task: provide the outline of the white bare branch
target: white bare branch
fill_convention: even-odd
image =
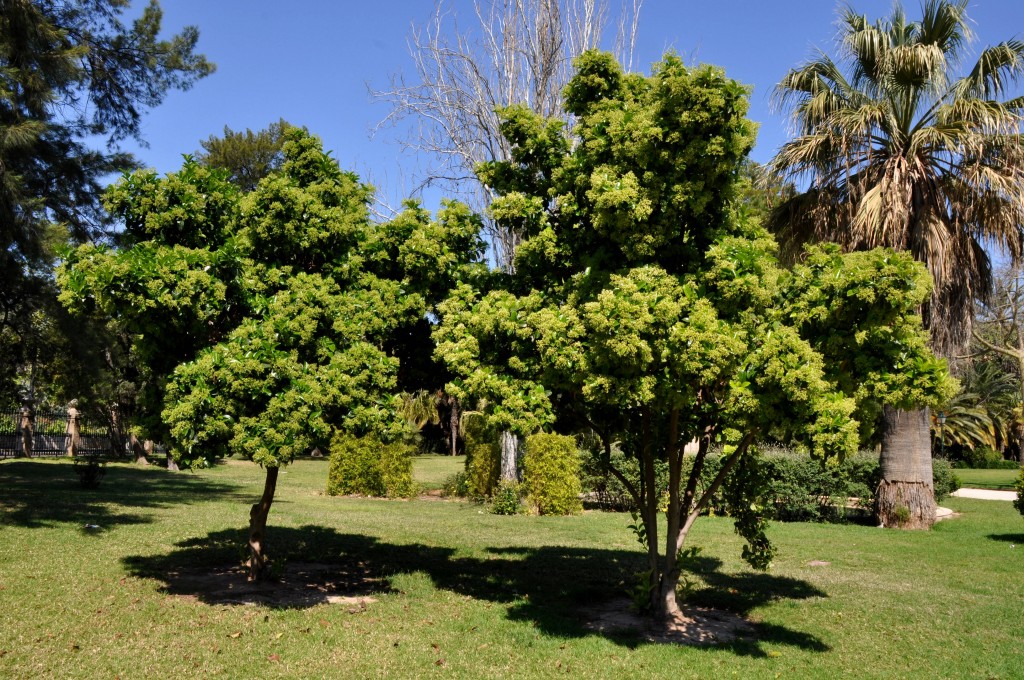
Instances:
[[[609,0],[474,0],[472,26],[461,26],[451,0],[438,0],[431,18],[424,26],[413,26],[408,42],[414,73],[409,79],[399,73],[392,76],[388,90],[371,91],[373,96],[392,105],[389,114],[376,126],[375,131],[410,123],[400,141],[405,149],[427,164],[416,189],[436,185],[467,202],[483,214],[494,196],[475,179],[474,169],[481,162],[510,159],[510,148],[500,133],[496,110],[520,102],[544,117],[562,117],[562,91],[570,75],[572,59],[588,49],[601,47],[610,19]],[[613,48],[627,68],[632,64],[642,0],[623,0],[617,19]],[[519,236],[488,221],[487,232],[495,264],[510,271]]]

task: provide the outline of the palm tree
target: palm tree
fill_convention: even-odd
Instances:
[[[847,6],[840,9],[839,64],[824,53],[788,73],[775,89],[776,103],[792,112],[797,137],[783,145],[770,165],[776,175],[806,188],[774,211],[771,220],[785,252],[792,256],[805,241],[836,241],[848,251],[883,246],[909,251],[930,271],[935,287],[921,313],[937,354],[952,357],[969,339],[974,300],[988,293],[992,271],[985,245],[1000,247],[1016,262],[1024,249],[1024,167],[1020,134],[1024,97],[1006,98],[1007,90],[1024,72],[1024,41],[1010,40],[982,50],[975,66],[957,76],[971,38],[964,0],[925,0],[920,21],[909,21],[898,4],[890,17],[873,23]],[[930,526],[934,518],[927,411],[907,412],[889,408],[885,411],[878,512],[884,525]]]
[[[399,413],[420,431],[428,424],[439,425],[444,433],[450,455],[454,456],[458,454],[458,443],[461,436],[461,421],[462,409],[459,399],[442,390],[433,391],[421,389],[413,393],[403,393],[398,396]]]

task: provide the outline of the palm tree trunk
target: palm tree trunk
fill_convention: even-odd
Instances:
[[[885,424],[880,462],[881,480],[876,495],[876,515],[884,527],[910,529],[929,529],[935,521],[936,504],[933,491],[929,413],[927,408],[910,411],[904,411],[886,406],[883,413]]]

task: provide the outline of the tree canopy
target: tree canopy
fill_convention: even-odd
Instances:
[[[413,202],[390,223],[371,223],[366,206],[373,191],[353,174],[341,171],[316,138],[294,127],[287,130],[281,171],[262,179],[252,193],[241,192],[222,171],[205,168],[189,159],[180,171],[161,178],[151,171],[139,171],[127,176],[107,193],[107,207],[125,222],[124,250],[85,244],[72,253],[59,273],[63,302],[75,310],[97,309],[121,321],[155,376],[145,397],[150,435],[169,443],[172,455],[184,465],[201,466],[218,457],[237,453],[267,468],[268,480],[262,505],[254,506],[251,569],[255,579],[266,565],[261,538],[279,467],[316,446],[326,447],[334,430],[390,437],[401,426],[391,399],[398,387],[400,365],[395,338],[424,321],[452,286],[474,278],[480,269],[479,220],[460,204],[446,203],[434,218]]]
[[[159,4],[153,0],[129,26],[121,20],[129,0],[99,0],[81,4],[54,0],[3,0],[0,4],[0,258],[0,352],[9,353],[12,367],[49,353],[37,350],[45,341],[46,332],[31,325],[35,310],[46,314],[55,293],[49,280],[56,252],[68,242],[102,238],[109,221],[100,201],[105,176],[135,167],[135,160],[117,146],[126,138],[141,139],[140,123],[146,109],[159,105],[169,90],[186,89],[213,71],[213,65],[195,51],[199,32],[193,26],[168,39],[160,38],[162,14]],[[0,384],[0,400],[13,399],[13,384]],[[96,148],[96,138],[106,141],[106,148]]]
[[[775,242],[742,205],[736,186],[740,167],[753,142],[754,126],[745,119],[747,90],[712,66],[687,67],[674,55],[665,56],[649,77],[624,73],[611,56],[589,51],[576,61],[577,72],[566,89],[566,106],[577,122],[570,133],[559,120],[545,120],[521,106],[502,110],[502,131],[512,147],[512,160],[479,165],[480,178],[499,195],[490,208],[494,220],[516,224],[525,238],[516,253],[516,274],[503,287],[487,291],[463,283],[441,308],[443,320],[436,333],[439,353],[459,378],[448,388],[458,395],[486,397],[494,424],[526,434],[539,429],[592,429],[603,439],[606,465],[615,446],[640,470],[636,485],[621,470],[611,469],[634,497],[642,517],[650,570],[645,583],[647,605],[662,617],[676,615],[677,556],[694,521],[715,491],[740,472],[762,438],[777,436],[800,442],[821,459],[835,459],[857,449],[859,423],[856,416],[882,404],[917,404],[946,395],[950,386],[944,363],[931,356],[915,310],[930,290],[926,273],[908,257],[884,249],[849,256],[828,248],[811,251],[805,264],[788,273],[777,265]],[[766,567],[773,553],[748,488],[736,505],[737,528],[749,542],[745,555],[754,566]],[[715,445],[724,446],[725,462],[712,483],[701,485],[701,470]],[[666,493],[655,484],[657,461],[666,461],[670,479]],[[690,467],[684,467],[683,446],[694,439],[700,445]],[[667,507],[663,550],[656,515]]]

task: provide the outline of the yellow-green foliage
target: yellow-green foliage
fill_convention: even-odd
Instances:
[[[580,471],[580,460],[573,437],[561,435],[540,433],[531,436],[526,439],[526,453],[524,457],[524,482],[527,489],[527,501],[536,508],[540,514],[553,515],[567,515],[579,513],[582,509]]]
[[[355,494],[392,497],[410,497],[416,493],[412,479],[411,447],[399,442],[386,444],[373,437],[358,438],[339,432],[332,439],[329,471],[326,491],[330,495]]]
[[[470,496],[476,498],[490,497],[497,484],[500,467],[500,447],[497,441],[497,434],[487,423],[486,417],[476,412],[464,416],[463,433],[465,438],[467,489]]]

